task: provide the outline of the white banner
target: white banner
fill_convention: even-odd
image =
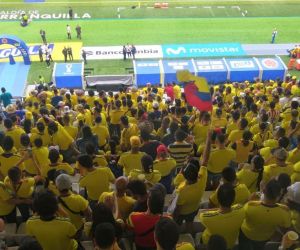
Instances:
[[[90,60],[95,60],[116,59],[123,59],[123,47],[121,46],[99,46],[95,47],[83,47],[83,50],[85,50],[87,54],[87,59]],[[139,45],[135,46],[137,51],[134,58],[139,59],[160,58],[164,57],[163,56],[162,49],[160,45]]]

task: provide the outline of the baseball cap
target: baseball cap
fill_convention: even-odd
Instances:
[[[55,182],[58,189],[58,190],[62,191],[60,190],[70,189],[72,185],[72,183],[69,175],[65,174],[61,174],[56,178],[56,182]]]
[[[168,151],[167,147],[166,146],[162,144],[163,145],[159,145],[157,148],[157,154],[160,155],[162,153],[167,153]]]
[[[158,102],[153,102],[153,108],[158,108],[159,106]]]
[[[295,183],[286,189],[288,190],[287,197],[288,199],[295,202],[300,204],[300,182],[297,182]]]
[[[132,136],[130,139],[130,145],[133,147],[140,147],[141,146],[141,142],[139,137],[137,136]]]
[[[26,119],[31,120],[33,119],[33,115],[32,112],[28,111],[26,111],[25,116]]]
[[[278,148],[280,149],[276,149],[274,152],[274,157],[280,160],[286,160],[288,156],[288,155],[287,151],[283,148]]]

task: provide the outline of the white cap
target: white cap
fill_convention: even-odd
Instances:
[[[295,183],[289,187],[287,188],[288,192],[287,195],[288,199],[295,202],[300,204],[300,182],[297,182]]]

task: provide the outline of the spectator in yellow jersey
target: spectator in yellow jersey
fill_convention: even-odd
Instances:
[[[50,143],[50,136],[45,128],[45,124],[43,122],[39,122],[36,124],[36,128],[34,128],[33,127],[32,132],[30,137],[32,145],[34,141],[37,138],[41,138],[43,143],[43,146],[48,146]]]
[[[293,164],[286,162],[288,156],[288,152],[283,148],[279,148],[274,151],[274,155],[276,163],[271,165],[265,166],[263,176],[263,181],[266,183],[272,178],[277,176],[282,173],[285,173],[289,175],[290,177],[293,173]]]
[[[48,147],[43,146],[41,138],[36,138],[34,142],[33,143],[34,147],[32,149],[32,153],[33,157],[36,161],[40,168],[43,170],[48,167],[50,163],[49,156],[49,151]]]
[[[154,162],[153,167],[153,169],[159,171],[161,175],[161,179],[160,182],[166,189],[167,193],[171,193],[172,191],[172,183],[174,171],[176,167],[176,161],[172,158],[169,157],[168,150],[166,146],[165,145],[161,145],[157,147],[157,158]]]
[[[126,151],[130,150],[130,138],[133,136],[138,136],[139,132],[137,125],[129,123],[128,118],[127,116],[121,116],[120,119],[122,131],[121,130],[121,135],[120,144],[122,151],[126,152]]]
[[[110,188],[110,184],[114,184],[115,178],[109,168],[95,168],[93,165],[93,161],[91,157],[87,155],[80,155],[77,160],[78,165],[81,176],[79,183],[80,187],[85,188],[86,193],[86,197],[89,201],[90,206],[93,211],[97,203],[100,196],[103,192],[108,192]]]
[[[264,168],[264,159],[259,155],[255,155],[251,160],[251,164],[241,164],[240,169],[237,173],[237,179],[239,183],[244,184],[246,185],[250,192],[251,193],[258,191],[259,191],[260,187],[260,183],[262,180]]]
[[[68,133],[74,140],[77,138],[78,131],[78,127],[72,126],[71,123],[70,116],[67,112],[65,115],[64,113],[63,120],[64,128]]]
[[[238,183],[236,176],[235,168],[227,167],[223,169],[222,174],[222,180],[221,182],[225,183],[229,183],[234,187],[235,193],[235,199],[233,203],[235,206],[235,204],[239,204],[243,205],[244,204],[248,201],[250,197],[250,193],[246,185],[244,184]],[[209,199],[210,205],[210,207],[219,207],[220,205],[218,201],[217,196],[218,189],[212,193]]]
[[[4,152],[0,155],[0,179],[3,180],[8,174],[9,169],[13,168],[11,167],[19,166],[22,171],[24,169],[23,160],[20,155],[13,153],[14,143],[13,139],[9,136],[6,136],[3,140],[3,148]]]
[[[14,126],[12,120],[10,119],[5,119],[4,121],[4,125],[6,129],[5,135],[8,136],[9,136],[13,139],[14,145],[17,148],[15,149],[19,149],[21,146],[20,139],[22,134],[25,134],[25,131],[20,127]]]
[[[78,244],[75,239],[76,233],[76,227],[72,224],[68,218],[61,218],[56,215],[59,209],[57,199],[53,193],[49,191],[42,191],[37,194],[33,202],[33,206],[37,214],[29,219],[26,224],[26,228],[27,234],[36,238],[41,245],[44,250],[54,250],[52,249],[61,250],[77,250]]]
[[[109,132],[107,128],[108,127],[101,124],[102,120],[101,116],[97,116],[95,119],[95,126],[92,127],[92,132],[98,137],[98,141],[99,149],[104,150],[106,145],[108,142],[110,137]]]
[[[91,214],[92,216],[91,210],[89,206],[88,201],[78,194],[71,192],[72,183],[69,175],[65,174],[60,174],[56,179],[55,183],[57,188],[59,191],[58,201],[61,206],[65,211],[70,219],[72,223],[77,229],[77,234],[80,235],[83,229],[84,219],[91,220]]]
[[[85,149],[86,153],[93,159],[93,163],[95,167],[108,167],[108,163],[104,155],[105,154],[100,154],[101,151],[96,151],[96,150],[93,144],[89,143],[87,143]]]
[[[218,188],[217,194],[217,198],[221,208],[206,211],[200,214],[200,222],[204,225],[205,229],[202,235],[202,240],[205,245],[207,245],[211,236],[215,234],[224,237],[227,243],[228,248],[231,249],[233,248],[238,238],[240,228],[242,224],[245,217],[245,213],[242,205],[237,205],[233,206],[235,198],[235,191],[233,186],[229,183],[225,183]]]
[[[208,169],[208,183],[210,187],[217,187],[221,178],[221,174],[224,168],[229,166],[230,164],[234,162],[236,157],[236,153],[233,149],[227,148],[226,147],[226,137],[222,132],[217,134],[217,138],[216,141],[217,148],[211,151],[210,156],[208,162],[207,171]]]
[[[118,162],[118,164],[123,170],[125,176],[129,176],[130,172],[135,169],[142,170],[141,159],[145,154],[144,152],[140,152],[139,149],[141,145],[141,142],[139,137],[137,136],[132,136],[130,139],[131,150],[127,152],[122,153]]]
[[[159,171],[155,170],[153,170],[153,161],[152,157],[146,154],[141,158],[141,160],[142,170],[138,169],[135,169],[130,172],[129,177],[130,180],[137,179],[143,180],[149,187],[151,187],[155,184],[159,182],[161,178],[161,175]]]
[[[241,227],[241,230],[239,236],[239,247],[244,250],[263,250],[266,242],[270,240],[272,236],[278,228],[289,228],[291,225],[291,217],[290,212],[287,206],[277,203],[277,199],[280,197],[281,188],[277,181],[274,178],[265,185],[263,192],[263,199],[260,201],[251,201],[246,204],[244,208],[245,210],[245,219]]]
[[[228,140],[228,144],[231,144],[242,139],[243,134],[246,129],[248,125],[248,122],[246,118],[241,118],[241,120],[239,122],[239,128],[236,130],[231,131],[231,133],[229,135]]]

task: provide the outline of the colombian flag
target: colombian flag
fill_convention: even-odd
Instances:
[[[185,70],[183,71],[178,71],[177,74],[177,80],[184,83],[184,90],[187,101],[191,106],[195,107],[201,111],[211,111],[212,109],[212,101],[208,85],[206,79],[201,77],[197,77],[189,73],[190,72]]]

